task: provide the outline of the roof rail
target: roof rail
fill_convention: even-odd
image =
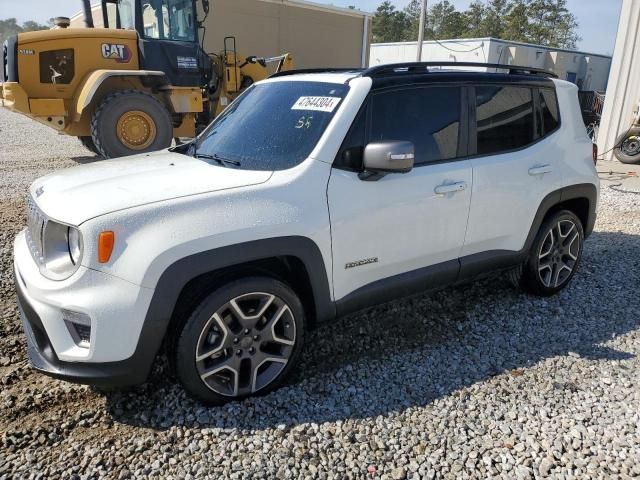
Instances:
[[[537,75],[554,78],[558,78],[555,73],[542,69],[524,66],[510,65],[489,63],[467,62],[409,62],[405,63],[400,63],[377,65],[361,71],[360,75],[363,76],[373,77],[397,73],[428,73],[433,72],[432,67],[472,67],[493,68],[503,70],[507,70],[509,74],[526,74]]]
[[[359,73],[363,71],[363,68],[359,67],[347,68],[342,68],[329,67],[325,68],[316,68],[300,69],[288,70],[275,73],[269,76],[269,78],[273,78],[299,74],[322,73],[333,73],[350,72]]]

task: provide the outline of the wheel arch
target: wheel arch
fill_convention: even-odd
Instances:
[[[89,74],[78,89],[78,93],[75,97],[75,105],[72,111],[74,123],[80,121],[84,113],[94,105],[94,100],[99,100],[101,87],[106,84],[112,79],[134,79],[144,85],[149,85],[149,89],[169,85],[169,81],[164,72],[159,71],[141,70],[97,70]]]
[[[595,184],[585,183],[564,187],[548,194],[542,201],[535,216],[523,250],[525,252],[529,250],[542,223],[551,215],[559,210],[566,209],[571,211],[576,214],[583,224],[585,238],[589,236],[592,232],[595,224],[598,190]]]
[[[185,300],[197,298],[221,283],[237,279],[242,276],[259,274],[270,275],[289,284],[291,288],[299,294],[312,324],[334,318],[336,314],[334,302],[331,298],[328,277],[323,258],[319,248],[313,240],[299,236],[287,236],[253,241],[197,253],[181,259],[167,267],[158,280],[142,329],[134,355],[137,364],[149,372],[153,362],[165,339],[173,330],[186,308]],[[308,308],[310,300],[313,306]]]

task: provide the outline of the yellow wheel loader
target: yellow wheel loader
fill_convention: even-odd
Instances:
[[[102,0],[103,28],[94,28],[90,0],[83,0],[86,28],[66,28],[69,22],[59,21],[57,29],[24,33],[9,38],[3,45],[0,100],[5,108],[24,114],[65,134],[76,136],[88,149],[106,158],[129,155],[169,147],[173,139],[193,137],[248,86],[272,73],[293,68],[293,58],[288,54],[270,58],[242,57],[237,54],[234,37],[226,37],[220,54],[206,54],[199,42],[199,30],[204,23],[198,21],[196,0]],[[209,0],[201,0],[205,18],[209,11]],[[109,13],[115,13],[115,25],[109,26]]]

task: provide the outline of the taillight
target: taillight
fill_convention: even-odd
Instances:
[[[598,147],[596,143],[593,143],[592,146],[592,156],[594,164],[594,166],[597,162],[598,158]]]

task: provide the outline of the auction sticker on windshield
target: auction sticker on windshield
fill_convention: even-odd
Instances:
[[[294,110],[307,110],[328,112],[332,112],[341,100],[341,98],[337,97],[315,96],[301,96],[294,104],[291,109]]]

